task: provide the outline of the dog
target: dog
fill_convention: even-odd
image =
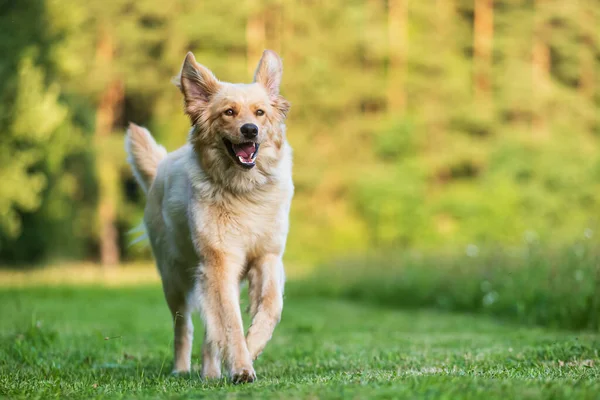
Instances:
[[[171,153],[157,143],[147,129],[131,123],[126,134],[126,151],[134,176],[147,195],[143,224],[161,277],[164,294],[174,322],[174,374],[190,372],[193,334],[191,313],[199,309],[205,327],[202,351],[202,377],[206,379],[221,378],[221,365],[223,360],[234,383],[252,382],[257,378],[252,364],[264,349],[281,317],[285,276],[282,259],[288,234],[290,207],[294,190],[292,178],[292,150],[286,139],[286,118],[291,105],[280,93],[283,66],[280,57],[273,51],[265,50],[258,64],[252,84],[236,84],[219,81],[209,69],[197,63],[191,51],[186,55],[180,74],[173,81],[183,94],[184,110],[192,124],[186,145]],[[239,301],[241,281],[247,279],[252,321],[245,337]]]

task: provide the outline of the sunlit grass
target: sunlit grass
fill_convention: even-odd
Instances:
[[[0,395],[12,398],[150,398],[163,397],[190,398],[402,398],[486,399],[595,398],[600,391],[600,336],[593,333],[576,333],[524,327],[497,321],[484,316],[448,314],[434,311],[403,311],[346,301],[301,295],[303,289],[292,282],[292,293],[287,297],[283,319],[266,351],[255,364],[259,380],[252,385],[234,386],[227,381],[203,382],[199,376],[201,327],[197,321],[193,361],[195,370],[189,377],[170,377],[172,340],[170,318],[159,286],[116,288],[70,287],[0,288]]]
[[[75,263],[66,265],[53,265],[42,268],[17,270],[9,269],[0,269],[0,287],[18,287],[48,285],[74,285],[99,284],[109,286],[126,286],[155,283],[160,282],[160,278],[153,264],[147,263],[128,264],[110,268],[102,268],[96,264]]]
[[[313,271],[289,266],[284,315],[270,345],[255,365],[260,380],[252,385],[234,386],[226,379],[216,382],[203,382],[199,375],[201,324],[196,320],[196,342],[194,346],[194,372],[187,378],[170,377],[172,342],[171,322],[155,268],[151,263],[126,265],[113,269],[102,269],[95,265],[62,265],[27,272],[0,271],[0,396],[30,398],[228,397],[283,398],[419,398],[472,399],[540,398],[595,399],[600,391],[600,334],[597,330],[599,300],[597,252],[591,247],[573,247],[553,251],[530,247],[508,252],[495,252],[469,247],[460,255],[382,255],[319,266]],[[242,295],[242,307],[247,306],[246,294]]]
[[[36,268],[14,269],[0,269],[0,287],[56,286],[61,285],[98,285],[111,287],[156,284],[160,283],[160,277],[152,260],[147,262],[127,263],[117,266],[104,268],[97,264],[91,263],[77,263],[57,264]],[[286,276],[291,279],[297,279],[306,276],[311,273],[313,268],[299,263],[286,263]]]

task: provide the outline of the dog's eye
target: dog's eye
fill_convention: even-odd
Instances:
[[[258,116],[262,116],[264,115],[264,111],[260,109],[256,111],[256,115]]]
[[[228,109],[223,113],[228,116],[233,116],[234,114],[234,110],[230,108],[231,109]]]

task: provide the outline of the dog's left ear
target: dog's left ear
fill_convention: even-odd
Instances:
[[[272,100],[274,107],[280,111],[283,117],[285,117],[289,110],[290,106],[289,102],[282,97],[279,93],[283,70],[283,66],[281,58],[273,50],[265,50],[260,60],[254,76],[254,82],[261,84],[267,91]]]

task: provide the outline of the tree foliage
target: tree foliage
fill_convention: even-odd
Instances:
[[[171,151],[184,142],[189,124],[182,113],[180,93],[170,84],[188,50],[225,81],[249,81],[261,50],[269,47],[283,55],[285,68],[283,91],[293,104],[289,120],[289,138],[295,150],[294,178],[297,189],[292,211],[292,227],[287,257],[306,263],[345,252],[360,252],[372,247],[417,248],[460,246],[475,242],[516,243],[529,231],[559,243],[595,226],[600,210],[600,159],[597,148],[600,129],[600,1],[506,0],[453,0],[429,2],[406,0],[299,1],[265,0],[238,2],[128,0],[75,2],[67,0],[28,0],[0,3],[0,207],[0,259],[2,263],[44,261],[51,257],[99,259],[104,250],[103,221],[110,218],[119,250],[126,259],[148,255],[148,250],[127,246],[127,231],[141,219],[143,198],[125,164],[122,141],[125,124],[130,120],[147,126]]]

